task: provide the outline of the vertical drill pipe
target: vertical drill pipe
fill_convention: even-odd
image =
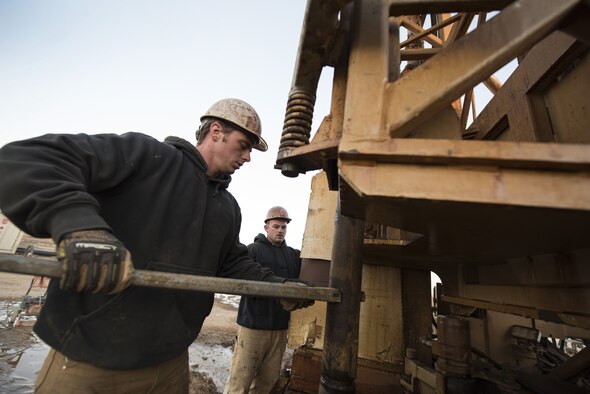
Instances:
[[[329,284],[342,290],[341,304],[328,303],[327,307],[325,335],[319,393],[354,393],[357,363],[362,270],[363,221],[340,215],[340,205],[336,213],[335,233],[332,254],[332,259]]]
[[[287,102],[286,111],[282,134],[278,152],[277,161],[288,156],[290,151],[298,147],[309,144],[317,88],[322,69],[327,62],[334,36],[338,26],[338,15],[342,7],[351,0],[308,0],[296,62],[292,85]],[[299,175],[299,169],[294,163],[284,162],[279,167],[284,176],[295,177]]]

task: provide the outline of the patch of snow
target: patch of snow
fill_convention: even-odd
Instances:
[[[189,347],[189,363],[191,370],[196,370],[207,374],[215,383],[218,392],[223,392],[228,376],[233,352],[231,348],[226,348],[219,345],[205,345],[195,342]]]
[[[221,304],[229,305],[234,307],[237,309],[239,306],[241,296],[237,295],[232,295],[215,293],[215,298],[218,299]]]

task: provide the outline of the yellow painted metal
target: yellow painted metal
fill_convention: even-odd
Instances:
[[[460,40],[442,49],[439,53],[409,75],[387,86],[385,94],[385,133],[395,137],[406,137],[413,128],[445,105],[450,103],[504,65],[521,54],[553,30],[572,10],[580,2],[576,0],[566,0],[558,2],[551,0],[520,0],[507,7],[497,16]]]

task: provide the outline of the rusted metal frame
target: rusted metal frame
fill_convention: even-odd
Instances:
[[[461,39],[444,48],[424,65],[413,71],[410,77],[403,78],[386,86],[386,114],[385,125],[392,137],[405,137],[415,129],[419,124],[486,78],[502,66],[555,29],[577,4],[579,0],[566,0],[559,2],[548,0],[521,0],[507,7],[496,17]]]
[[[513,111],[516,103],[520,101],[527,101],[527,95],[536,90],[542,91],[550,84],[567,63],[568,59],[579,54],[582,46],[578,44],[574,38],[562,32],[554,32],[530,50],[519,66],[504,84],[502,88],[481,112],[469,129],[476,131],[476,139],[495,139],[499,131],[499,125],[505,128],[509,126],[507,114]],[[524,140],[535,141],[534,135],[531,131],[530,137]],[[522,97],[526,100],[516,100],[512,97]]]
[[[500,80],[491,74],[490,76],[483,81],[484,86],[494,95],[496,95],[502,86],[502,84]],[[476,99],[472,88],[471,93],[471,99],[472,119],[475,120],[477,116],[476,103]],[[487,13],[485,12],[481,12],[478,14],[477,27],[486,21]],[[465,134],[466,128],[466,123],[465,126],[462,126],[462,133]]]
[[[450,32],[452,28],[452,26],[446,26],[438,33],[439,37],[446,43],[447,40],[450,35]],[[452,17],[452,14],[447,12],[447,13],[430,14],[432,15],[436,15],[437,20],[443,20],[448,19]],[[458,15],[460,14],[455,14]]]
[[[358,141],[352,149],[340,149],[339,156],[341,160],[350,161],[366,161],[376,163],[422,164],[449,166],[495,166],[505,168],[540,170],[545,169],[553,171],[590,171],[590,145],[580,144],[535,143],[525,142],[441,140],[415,139],[394,139],[383,141]]]
[[[469,28],[475,16],[475,13],[465,13],[461,15],[459,21],[453,25],[449,36],[446,43],[447,45],[466,35]]]
[[[402,48],[414,42],[432,34],[455,22],[460,18],[460,14],[457,14],[445,20],[419,33],[417,33],[410,38],[407,39],[400,44],[401,49]],[[442,45],[445,41],[437,37],[440,41]]]
[[[354,393],[358,353],[362,271],[362,255],[364,232],[364,221],[342,216],[339,203],[337,208],[330,274],[329,285],[336,286],[342,290],[342,300],[339,304],[331,303],[327,305],[325,334],[322,358],[322,368],[319,391],[320,394],[335,393]],[[341,185],[341,190],[347,186]]]
[[[473,89],[467,91],[464,97],[463,105],[460,118],[461,129],[461,133],[464,134],[468,120],[469,110],[472,104],[473,90]]]
[[[390,15],[395,16],[428,13],[466,12],[489,11],[493,11],[502,9],[516,0],[390,0]]]
[[[439,216],[444,217],[446,213],[436,210],[436,201],[440,202],[439,206],[441,210],[445,202],[454,206],[450,209],[458,209],[458,204],[465,204],[478,215],[489,214],[493,211],[508,213],[507,206],[516,211],[514,215],[531,216],[532,209],[544,209],[550,211],[554,217],[563,210],[560,222],[568,221],[568,225],[584,231],[588,223],[583,221],[590,211],[590,172],[536,171],[508,168],[491,169],[487,166],[476,166],[470,167],[415,164],[377,163],[341,162],[340,174],[351,186],[357,194],[370,202],[373,197],[383,204],[388,200],[398,205],[425,205]],[[367,216],[367,220],[400,227],[423,234],[428,231],[424,222],[410,222],[409,212],[383,212],[380,217]],[[576,234],[570,238],[576,241],[575,247],[583,247],[588,245],[581,242],[581,234]],[[491,249],[492,244],[488,243],[485,249],[486,255],[496,255]],[[440,227],[449,227],[448,223],[433,223],[431,228]],[[546,245],[536,245],[541,253],[546,250],[550,252],[556,249],[546,249]],[[548,224],[541,214],[538,218],[540,223]],[[481,227],[479,223],[471,223],[469,227],[474,228]],[[371,213],[383,207],[379,205],[375,205]],[[577,221],[574,220],[574,212],[579,212]],[[445,249],[444,244],[431,246]],[[565,235],[559,233],[559,239],[564,239]],[[483,255],[483,249],[477,255]],[[477,229],[482,233],[486,231]]]
[[[461,36],[466,34],[475,14],[473,13],[468,13],[466,14],[459,14],[459,21],[452,26],[451,29],[446,37],[445,46],[451,43]],[[466,127],[467,116],[464,118],[464,107],[462,109],[460,99],[456,99],[452,104],[456,111],[460,119],[462,125],[461,129],[461,133],[464,134]],[[463,106],[471,107],[473,115],[473,119],[475,119],[475,96],[472,88],[469,100],[465,99],[463,105]],[[480,12],[479,14],[477,26],[479,27],[483,19],[480,17],[487,14],[484,12]],[[463,118],[465,120],[465,124],[463,127]]]
[[[397,18],[400,25],[406,28],[412,32],[417,35],[423,33],[424,29],[419,25],[413,22],[406,17],[402,16]],[[434,47],[442,47],[443,43],[441,39],[436,36],[432,34],[422,35],[423,39]]]
[[[471,102],[472,118],[475,119],[477,114],[476,103],[475,95],[472,94],[471,98]]]
[[[483,81],[484,86],[494,95],[498,94],[502,86],[502,82],[497,78],[495,76],[491,76],[489,77]]]
[[[135,286],[150,287],[169,289],[175,289],[253,296],[321,300],[329,302],[340,302],[340,290],[323,287],[313,287],[295,286],[276,283],[213,277],[151,271],[137,269],[133,272],[131,285]],[[62,274],[62,265],[54,260],[41,259],[12,255],[0,256],[0,271],[42,276],[54,278],[60,278]]]
[[[402,61],[422,60],[423,61],[429,59],[441,51],[442,48],[424,48],[420,49],[406,49],[400,51],[400,57]]]

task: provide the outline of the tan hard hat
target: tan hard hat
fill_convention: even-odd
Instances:
[[[266,216],[265,223],[273,219],[284,220],[288,223],[291,221],[285,208],[278,206],[276,206],[269,209]]]
[[[268,145],[261,135],[261,122],[259,116],[252,106],[242,100],[233,98],[227,98],[215,102],[200,119],[202,123],[207,118],[216,118],[230,122],[253,135],[256,139],[256,144],[252,147],[263,152],[268,149]]]

